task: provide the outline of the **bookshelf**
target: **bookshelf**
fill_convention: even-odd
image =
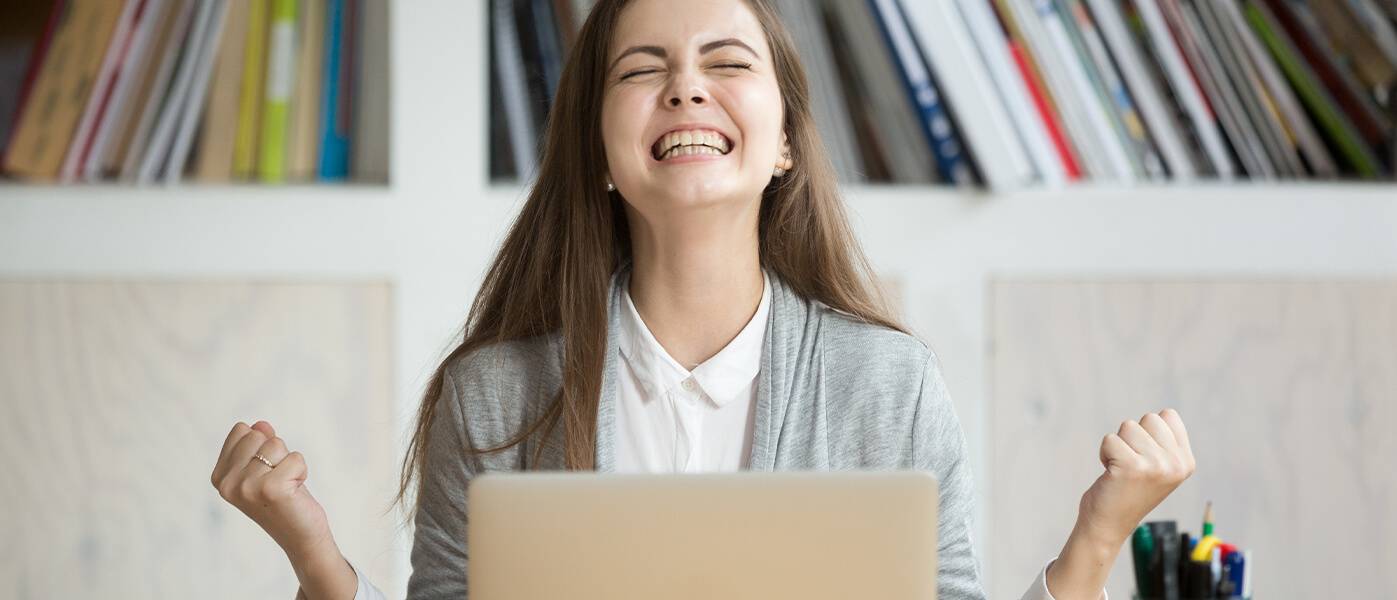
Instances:
[[[427,375],[462,319],[488,260],[524,195],[522,184],[489,180],[487,3],[452,0],[389,2],[388,69],[382,84],[391,89],[389,182],[375,185],[179,185],[138,188],[114,184],[55,186],[0,182],[0,279],[269,280],[377,280],[392,283],[394,410],[400,432],[409,424]],[[1256,183],[1123,186],[1097,183],[999,193],[939,186],[859,185],[848,188],[848,206],[863,243],[881,274],[897,281],[906,318],[939,354],[969,442],[983,517],[989,489],[987,435],[987,282],[1005,275],[1054,277],[1369,278],[1397,276],[1397,187],[1367,183]],[[346,548],[367,558],[390,552],[399,566],[395,574],[375,581],[389,595],[400,594],[407,579],[410,535],[405,531],[392,548]],[[990,588],[1023,586],[1033,574],[999,572],[987,561],[984,572]],[[982,561],[1000,536],[980,517],[975,536]]]
[[[45,0],[16,12],[14,21],[0,30],[0,112],[4,112],[0,135],[0,185],[226,185],[230,183],[380,185],[388,181],[390,90],[375,83],[386,78],[388,55],[388,4],[382,0],[136,0],[98,3],[75,0]]]

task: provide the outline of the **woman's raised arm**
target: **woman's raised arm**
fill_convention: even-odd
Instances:
[[[270,423],[259,421],[251,426],[239,421],[228,434],[212,473],[211,482],[222,498],[237,508],[264,529],[287,555],[300,582],[303,596],[312,600],[350,600],[356,597],[358,579],[354,570],[341,554],[334,540],[324,510],[305,486],[308,469],[302,453],[289,451]]]
[[[1106,470],[1084,494],[1080,502],[1077,521],[1060,555],[1047,571],[1047,586],[1055,600],[1097,599],[1119,551],[1138,524],[1195,470],[1195,461],[1183,421],[1175,410],[1167,409],[1156,413],[1147,413],[1138,421],[1124,421],[1116,432],[1104,437],[1100,449],[1100,460]]]

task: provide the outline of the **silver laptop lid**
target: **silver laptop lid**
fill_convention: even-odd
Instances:
[[[937,563],[937,483],[930,474],[910,472],[733,473],[729,474],[667,475],[583,474],[487,474],[474,480],[469,489],[469,587],[472,600],[573,599],[577,600],[752,598],[935,600]]]

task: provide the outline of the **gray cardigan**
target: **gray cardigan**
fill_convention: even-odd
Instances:
[[[940,482],[938,597],[944,600],[983,599],[978,563],[972,552],[969,520],[972,508],[972,481],[963,434],[931,349],[913,336],[863,322],[798,295],[770,270],[772,294],[757,389],[750,468],[756,471],[791,470],[913,469],[931,471]],[[475,473],[524,469],[535,450],[527,443],[497,454],[473,457],[462,451],[469,439],[479,448],[500,444],[545,409],[561,385],[561,344],[557,334],[491,345],[449,363],[431,433],[411,555],[410,600],[465,598],[467,589],[466,488]],[[620,294],[626,293],[629,270],[623,266],[613,277],[610,290],[608,338],[598,415],[596,456],[598,471],[613,471]],[[538,468],[557,469],[563,466],[560,427],[544,444]]]

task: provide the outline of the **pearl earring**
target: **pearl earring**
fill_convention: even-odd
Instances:
[[[775,177],[781,177],[788,173],[788,172],[793,166],[793,162],[788,151],[783,153],[782,161],[774,168],[773,173]]]
[[[605,185],[607,192],[613,192],[617,189],[613,183],[608,176],[605,181]]]

